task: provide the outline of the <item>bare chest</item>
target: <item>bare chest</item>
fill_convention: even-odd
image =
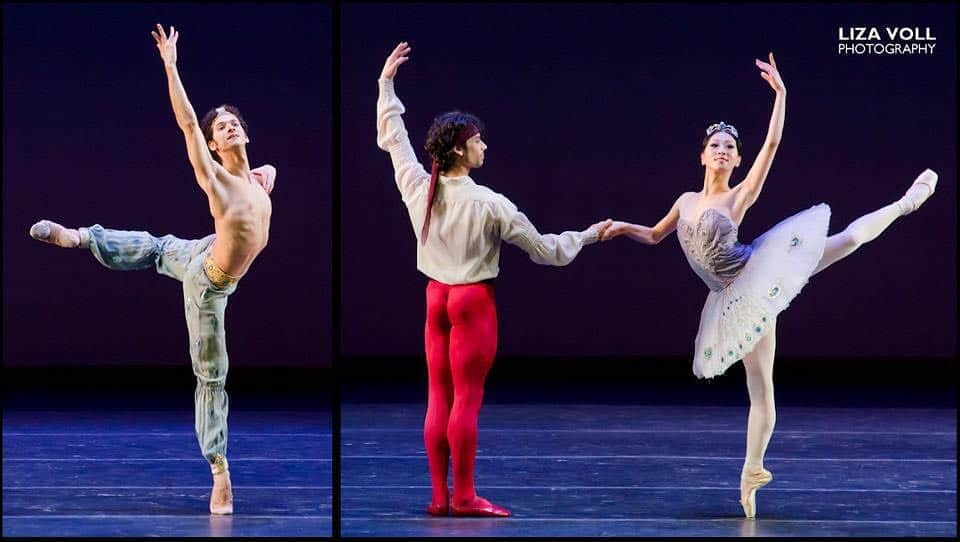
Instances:
[[[705,211],[713,209],[721,213],[732,220],[734,223],[739,222],[733,218],[733,210],[735,199],[734,191],[731,190],[725,193],[708,197],[697,193],[693,193],[683,200],[679,208],[680,219],[689,224],[696,224]]]
[[[252,180],[247,181],[238,177],[232,177],[221,180],[219,193],[221,194],[219,205],[221,216],[226,217],[253,219],[269,219],[272,211],[272,204],[269,196],[260,184]]]

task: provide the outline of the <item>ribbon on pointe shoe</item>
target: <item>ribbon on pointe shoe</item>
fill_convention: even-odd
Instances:
[[[904,216],[915,211],[934,193],[938,179],[938,175],[930,169],[926,169],[923,173],[921,173],[897,203],[898,203]]]
[[[745,482],[747,485],[746,491],[748,496],[741,498],[740,502],[743,508],[746,518],[754,518],[756,513],[756,504],[755,495],[757,490],[772,481],[772,473],[764,468],[759,470],[747,471],[742,472],[741,477],[741,485]]]
[[[748,472],[743,472],[741,476],[741,481],[747,481],[750,487],[754,489],[761,487],[772,481],[772,473],[765,469],[759,469],[759,470]]]

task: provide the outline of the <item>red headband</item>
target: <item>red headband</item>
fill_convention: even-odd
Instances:
[[[454,141],[454,146],[464,146],[467,140],[480,133],[479,127],[472,123],[463,126],[458,133]]]
[[[429,231],[429,226],[437,181],[439,176],[439,164],[435,159],[432,164],[431,174],[426,211],[421,233],[421,244],[425,244]],[[454,139],[454,146],[464,147],[467,140],[480,133],[479,127],[472,123],[463,126],[459,131]]]

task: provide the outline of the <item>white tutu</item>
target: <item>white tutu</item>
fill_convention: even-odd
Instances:
[[[785,309],[807,282],[823,256],[831,210],[827,204],[819,204],[785,219],[760,236],[751,244],[752,252],[746,264],[733,281],[721,290],[709,292],[704,306],[696,339],[693,372],[699,378],[714,378],[753,350],[757,343],[768,331],[778,314]]]

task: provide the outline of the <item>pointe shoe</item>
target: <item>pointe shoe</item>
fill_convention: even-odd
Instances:
[[[915,211],[934,193],[938,179],[938,174],[928,168],[917,177],[917,178],[899,201],[900,205],[904,215],[909,214]]]
[[[47,220],[41,220],[31,226],[29,233],[32,238],[62,247],[67,248],[75,248],[82,245],[83,238],[78,231],[69,229],[57,223]],[[71,234],[76,232],[76,235]]]
[[[452,516],[459,517],[509,517],[512,513],[504,508],[493,504],[479,496],[475,496],[472,502],[465,506],[461,506],[451,503],[450,510]]]
[[[740,501],[746,518],[755,518],[757,509],[756,502],[756,491],[767,484],[772,480],[772,473],[764,468],[757,471],[744,472],[741,477],[741,497]],[[746,491],[746,496],[743,495]]]
[[[432,502],[427,506],[426,511],[429,515],[434,516],[447,516],[449,513],[449,504],[453,497],[448,493],[447,500],[445,503],[439,504]]]
[[[233,508],[232,489],[229,475],[229,471],[225,471],[221,474],[214,475],[214,484],[211,493],[209,506],[211,514],[222,515],[228,515],[233,513]]]

